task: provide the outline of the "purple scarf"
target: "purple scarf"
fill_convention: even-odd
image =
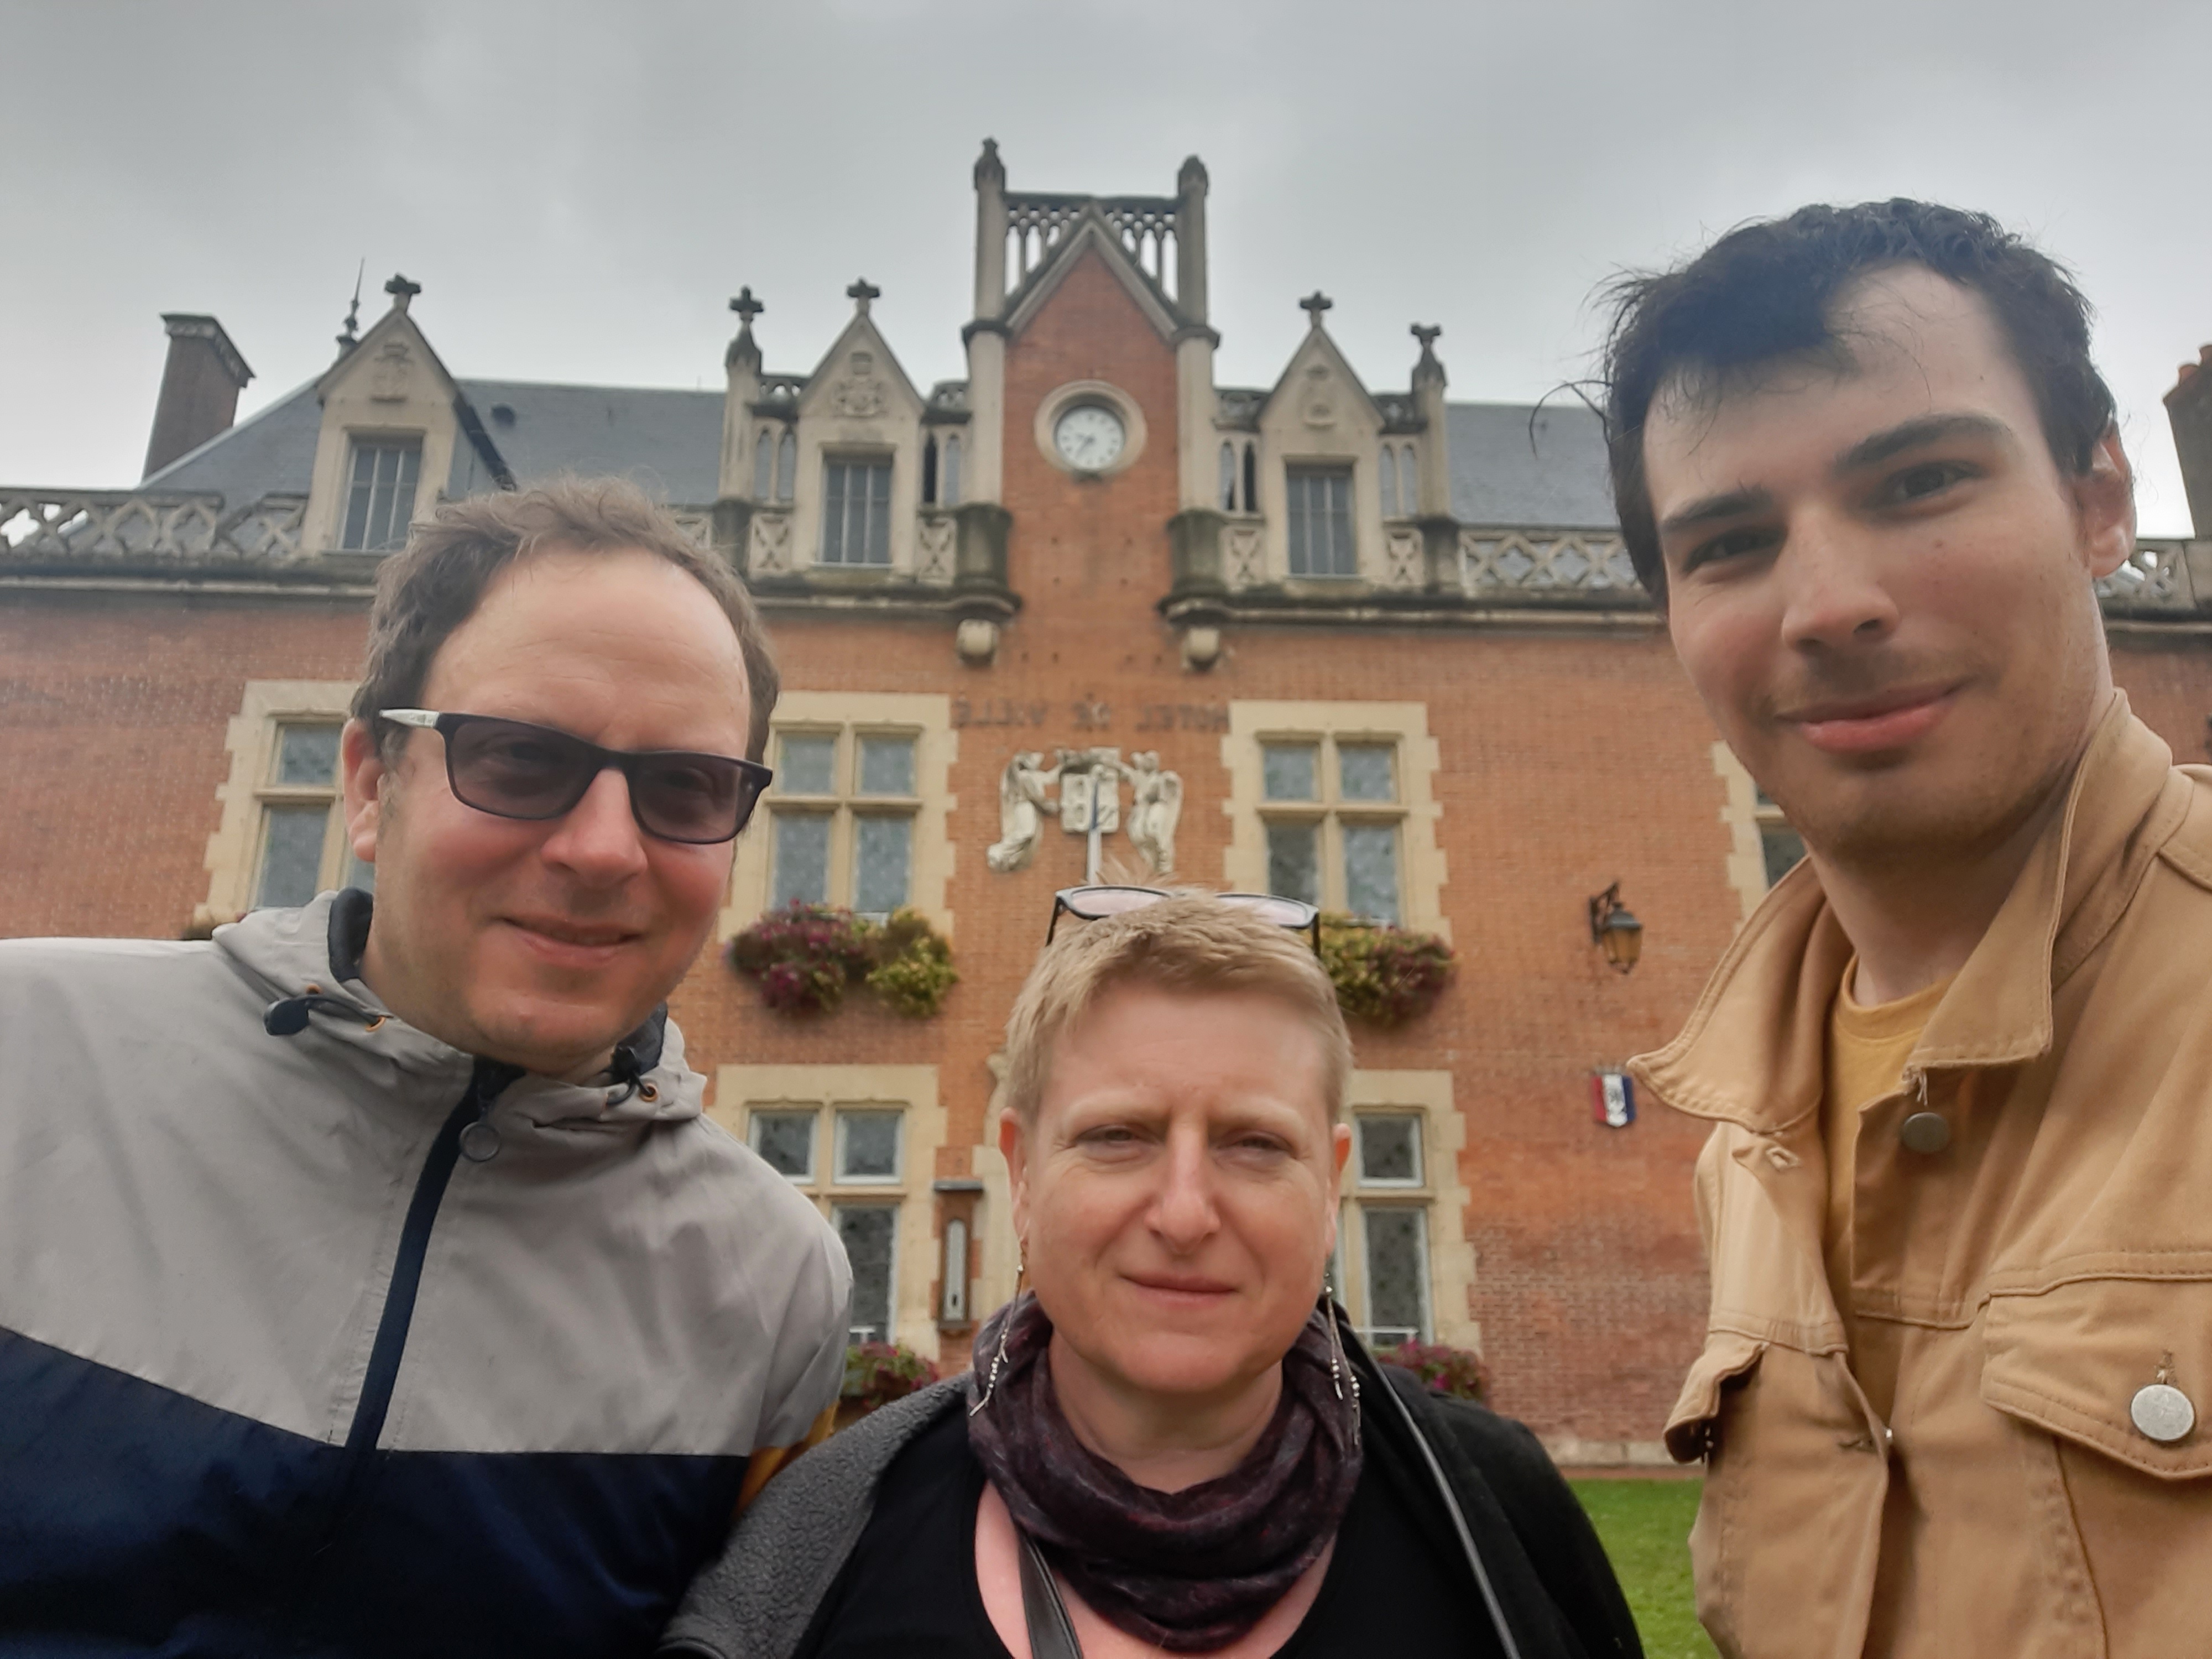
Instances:
[[[1142,1487],[1079,1442],[1057,1404],[1046,1353],[1053,1327],[1031,1294],[1000,1310],[978,1333],[969,1387],[971,1406],[989,1384],[989,1402],[967,1418],[971,1446],[1017,1524],[1033,1537],[1083,1600],[1115,1626],[1174,1653],[1211,1652],[1248,1633],[1322,1553],[1345,1516],[1362,1468],[1349,1376],[1340,1401],[1332,1381],[1328,1329],[1316,1312],[1284,1358],[1280,1402],[1258,1442],[1233,1471],[1173,1494]],[[1002,1326],[1006,1331],[1004,1358],[991,1382]]]

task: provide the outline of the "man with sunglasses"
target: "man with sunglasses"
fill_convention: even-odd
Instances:
[[[778,686],[744,588],[631,487],[574,483],[445,507],[385,568],[342,763],[347,834],[377,886],[252,915],[203,945],[52,939],[0,945],[0,1648],[82,1652],[611,1655],[647,1651],[683,1587],[765,1472],[833,1403],[842,1380],[850,1273],[833,1232],[791,1185],[700,1115],[702,1086],[664,1005],[711,932],[737,836],[769,775],[758,763]]]

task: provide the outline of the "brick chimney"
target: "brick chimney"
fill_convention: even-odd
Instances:
[[[2212,540],[2212,344],[2202,349],[2199,362],[2181,365],[2176,386],[2164,395],[2197,538]]]
[[[144,465],[144,476],[149,476],[232,426],[240,393],[253,374],[218,321],[211,316],[165,313],[163,319],[169,338],[168,354]]]

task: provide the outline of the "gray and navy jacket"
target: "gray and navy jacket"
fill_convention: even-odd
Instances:
[[[568,1085],[468,1056],[390,1017],[356,976],[370,901],[356,892],[252,915],[203,944],[95,940],[0,941],[0,1651],[10,1655],[619,1655],[649,1651],[690,1577],[726,1534],[750,1453],[801,1439],[841,1382],[850,1273],[835,1235],[803,1195],[700,1113],[702,1079],[684,1066],[678,1031],[659,1017],[626,1042],[602,1084]]]

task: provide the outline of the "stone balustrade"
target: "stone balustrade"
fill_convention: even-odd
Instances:
[[[222,495],[213,494],[0,489],[0,567],[64,564],[97,568],[118,564],[179,566],[237,563],[270,564],[289,562],[301,556],[300,535],[307,504],[305,495],[272,495],[226,514]]]

